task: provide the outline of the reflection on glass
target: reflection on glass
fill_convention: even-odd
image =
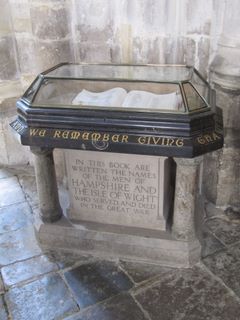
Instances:
[[[184,83],[183,85],[186,97],[189,110],[189,111],[193,111],[202,108],[207,107],[206,103],[204,101],[197,92],[192,85],[188,83]]]
[[[105,81],[77,80],[64,81],[61,79],[48,79],[41,87],[34,101],[35,105],[45,104],[52,105],[64,105],[81,108],[86,106],[101,107],[135,108],[144,109],[164,110],[173,111],[184,111],[184,106],[179,86],[178,84],[166,83],[134,82]]]
[[[191,82],[193,85],[197,90],[200,95],[208,102],[209,102],[209,86],[194,72],[191,79]]]
[[[87,78],[110,79],[139,80],[152,81],[161,81],[174,82],[179,81],[190,80],[192,75],[193,69],[189,67],[183,66],[161,65],[106,65],[102,64],[96,65],[92,64],[86,65],[70,64],[62,65],[46,74],[47,77],[60,78]]]
[[[27,90],[24,95],[24,97],[27,101],[31,102],[39,86],[42,79],[40,76],[39,76]]]

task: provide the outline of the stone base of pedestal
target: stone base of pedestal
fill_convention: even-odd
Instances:
[[[178,267],[190,267],[199,261],[201,248],[198,240],[190,241],[183,241],[174,239],[172,235],[167,232],[161,231],[154,231],[136,228],[129,228],[110,225],[104,225],[93,223],[72,224],[64,217],[57,222],[53,223],[43,223],[39,221],[35,223],[35,228],[38,239],[42,246],[50,248],[62,248],[83,251],[99,256],[109,258],[127,259],[133,261],[143,261],[167,266]]]
[[[147,220],[143,223],[121,224],[118,219],[110,219],[114,211],[108,220],[103,214],[102,219],[94,220],[94,215],[91,215],[92,220],[84,221],[89,217],[86,215],[78,215],[78,205],[75,203],[75,209],[76,215],[67,215],[69,204],[74,203],[71,198],[65,201],[60,197],[62,210],[65,214],[57,221],[49,223],[45,220],[45,223],[39,220],[42,211],[42,207],[39,208],[41,212],[35,212],[35,227],[38,239],[41,245],[51,248],[63,248],[88,252],[97,256],[104,256],[110,258],[143,261],[167,266],[178,267],[189,267],[197,263],[200,259],[201,246],[198,240],[199,221],[203,211],[198,200],[200,196],[199,181],[201,162],[202,158],[197,158],[193,159],[175,159],[177,165],[176,172],[176,176],[173,217],[170,217],[168,226],[171,232],[154,225]],[[161,217],[166,217],[166,211],[164,205],[161,212]],[[79,178],[73,176],[74,184],[79,184]],[[153,216],[150,211],[150,218]],[[149,185],[154,189],[154,185]],[[67,191],[64,194],[69,195]],[[165,188],[158,188],[162,190]]]

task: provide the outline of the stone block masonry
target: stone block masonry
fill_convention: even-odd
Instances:
[[[168,158],[147,156],[119,154],[92,152],[67,150],[66,153],[66,158],[68,177],[68,185],[70,196],[70,207],[67,213],[71,219],[113,224],[124,226],[140,227],[161,230],[166,230],[167,213],[165,218],[164,213],[169,207],[169,195],[170,185],[164,181],[169,180],[170,170],[169,162]]]

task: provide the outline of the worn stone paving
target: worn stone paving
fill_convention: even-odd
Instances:
[[[77,252],[58,250],[44,250],[40,248],[36,240],[32,223],[33,219],[32,211],[38,206],[34,176],[32,168],[25,168],[0,169],[0,320],[51,320],[55,319],[74,320],[203,320],[240,320],[240,213],[229,209],[225,211],[217,209],[210,205],[206,205],[205,221],[202,233],[202,261],[191,269],[177,269],[139,262],[121,261],[106,261],[87,254],[82,256]]]

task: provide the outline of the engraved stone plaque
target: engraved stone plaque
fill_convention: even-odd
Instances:
[[[74,220],[95,222],[99,223],[161,230],[166,230],[166,217],[169,206],[169,172],[170,168],[168,158],[163,157],[136,155],[68,150],[66,153],[66,158],[70,204],[68,212],[69,217]]]

